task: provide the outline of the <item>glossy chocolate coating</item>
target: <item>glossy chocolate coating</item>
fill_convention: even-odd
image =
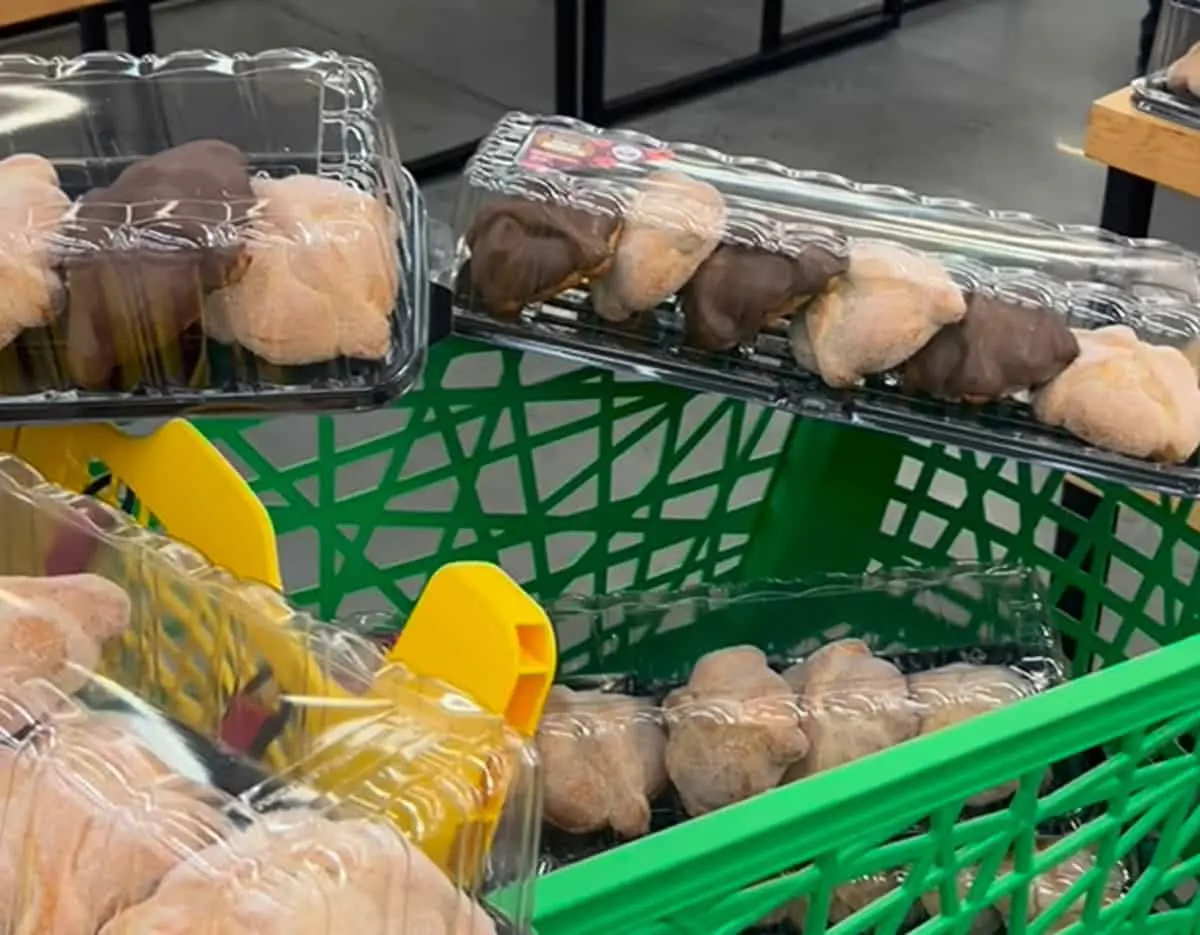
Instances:
[[[557,205],[532,202],[517,198],[508,198],[487,205],[477,214],[465,238],[471,250],[470,269],[471,287],[484,310],[499,318],[515,318],[526,305],[544,300],[605,272],[612,263],[620,225],[617,217]]]
[[[910,392],[922,392],[939,399],[956,402],[982,403],[998,399],[1011,393],[1041,386],[1060,374],[1079,354],[1079,344],[1059,315],[1043,307],[1018,304],[973,292],[968,298],[966,315],[960,322],[945,326],[904,365],[903,387]]]
[[[255,203],[245,157],[237,148],[215,139],[189,143],[140,160],[124,170],[111,186],[89,190],[80,201],[68,234],[79,245],[63,259],[69,293],[67,312],[67,359],[72,378],[87,387],[105,384],[116,367],[165,349],[202,316],[206,294],[238,279],[244,268],[238,227]]]
[[[764,326],[787,316],[847,269],[847,258],[818,245],[808,245],[795,257],[754,248],[723,244],[701,265],[682,293],[688,343],[705,350],[725,351],[751,341]]]

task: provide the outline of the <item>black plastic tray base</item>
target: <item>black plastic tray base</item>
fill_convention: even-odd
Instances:
[[[851,391],[829,388],[816,376],[799,369],[792,359],[785,333],[763,333],[753,350],[714,354],[685,347],[671,311],[659,316],[640,331],[621,329],[602,322],[591,312],[586,297],[568,293],[540,306],[530,307],[518,321],[502,321],[468,308],[460,296],[453,325],[457,334],[523,351],[553,355],[578,364],[634,373],[696,391],[734,398],[822,420],[839,422],[1013,459],[1167,495],[1194,498],[1200,495],[1200,467],[1195,456],[1185,465],[1163,465],[1097,449],[1056,428],[1035,421],[1028,406],[1013,402],[976,407],[950,404],[902,393],[888,378],[879,378]]]

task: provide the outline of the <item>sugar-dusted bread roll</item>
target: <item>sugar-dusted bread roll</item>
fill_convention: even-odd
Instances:
[[[659,170],[643,179],[627,210],[612,265],[607,274],[592,284],[593,304],[597,314],[609,321],[620,322],[651,309],[683,287],[701,264],[718,246],[725,225],[726,209],[724,198],[712,185],[674,170]]]
[[[392,345],[391,315],[397,300],[399,265],[394,217],[381,200],[335,180],[309,175],[296,175],[281,179],[256,179],[251,183],[258,203],[246,234],[248,266],[241,280],[211,295],[206,305],[205,330],[222,342],[236,342],[270,363],[281,365],[304,365],[342,357],[383,359]]]
[[[625,839],[646,834],[650,828],[650,801],[666,786],[665,755],[666,738],[661,718],[648,700],[593,691],[576,691],[557,685],[550,692],[536,738],[545,778],[545,818],[553,825],[577,834],[610,828]]]
[[[769,668],[764,654],[754,647],[738,646],[709,653],[696,662],[687,684],[671,693],[664,702],[669,735],[666,750],[666,769],[689,815],[701,815],[776,787],[789,767],[808,753],[809,743],[800,725],[800,716],[792,690],[780,676]]]
[[[867,376],[894,369],[916,353],[944,326],[961,320],[967,311],[963,295],[940,262],[932,256],[887,242],[857,241],[851,248],[849,271],[811,305],[807,315],[793,318],[791,334],[794,356],[802,366],[814,359],[821,378],[832,387],[851,387]]]
[[[1075,331],[1081,351],[1077,359],[1033,397],[1034,416],[1048,424],[1062,427],[1083,440],[1102,449],[1154,461],[1179,464],[1189,459],[1200,446],[1200,392],[1196,372],[1187,356],[1176,348],[1145,343],[1127,326],[1110,326],[1090,331]]]
[[[797,694],[803,718],[802,726],[811,743],[807,756],[790,769],[786,778],[790,781],[828,770],[898,744],[916,735],[919,719],[909,697],[906,679],[894,665],[873,655],[866,643],[856,639],[842,639],[823,646],[803,661],[785,671],[783,677]]]
[[[0,785],[6,804],[0,829],[0,916],[13,931],[53,933],[57,935],[93,935],[112,914],[149,896],[163,875],[196,843],[205,846],[227,832],[225,819],[197,788],[175,776],[132,735],[96,717],[73,722],[57,722],[27,748],[0,747]]]
[[[495,935],[495,925],[483,909],[455,886],[423,853],[387,824],[355,819],[336,821],[305,811],[263,816],[255,825],[202,852],[168,873],[152,897],[118,915],[102,929],[101,935],[202,935],[326,935],[343,930],[368,935]]]
[[[56,170],[48,160],[32,154],[18,154],[0,161],[0,347],[8,345],[25,329],[49,324],[61,311],[66,296],[54,266],[51,241],[60,220],[71,202],[60,188]]]

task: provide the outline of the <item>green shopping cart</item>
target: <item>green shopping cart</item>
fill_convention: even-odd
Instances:
[[[539,884],[535,923],[540,935],[737,933],[797,899],[807,900],[806,935],[915,931],[928,935],[990,931],[1176,933],[1200,931],[1200,905],[1191,905],[1189,887],[1200,870],[1200,771],[1193,740],[1200,718],[1200,605],[1192,599],[1200,534],[1191,521],[1192,505],[1099,483],[1097,511],[1087,518],[1061,505],[1065,475],[1038,466],[813,422],[651,382],[453,339],[434,348],[422,385],[389,410],[344,420],[205,421],[201,428],[251,480],[275,521],[285,567],[313,567],[313,579],[289,582],[295,599],[325,615],[408,607],[427,574],[451,560],[498,561],[539,595],[655,587],[903,566],[941,566],[952,560],[1020,562],[1041,574],[1076,680],[1028,701],[690,822],[548,875]],[[828,909],[846,885],[887,871],[900,882],[860,911],[832,925]],[[966,819],[962,804],[974,794],[1016,777],[1020,788],[1004,811]],[[585,672],[596,650],[587,639],[559,633],[562,665]],[[1069,757],[1085,764],[1070,782],[1042,789],[1045,768]],[[1050,842],[1040,835],[1047,822],[1070,814],[1073,824]],[[934,894],[939,912],[914,923],[911,910]],[[1050,897],[1040,882],[1058,874]]]

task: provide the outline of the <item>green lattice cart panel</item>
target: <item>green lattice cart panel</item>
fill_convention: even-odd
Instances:
[[[491,559],[545,593],[677,584],[732,574],[744,555],[780,450],[787,438],[789,417],[652,383],[624,380],[608,372],[565,368],[548,360],[459,342],[434,352],[422,385],[389,410],[339,418],[292,417],[266,421],[210,420],[199,424],[251,481],[270,510],[280,539],[285,575],[296,599],[327,614],[410,605],[428,573],[451,559]]]
[[[1106,669],[1037,699],[697,821],[546,878],[539,893],[541,935],[629,932],[733,933],[785,902],[805,895],[817,909],[805,931],[814,934],[835,885],[879,869],[905,870],[907,883],[836,932],[898,931],[926,888],[941,886],[945,916],[919,930],[926,935],[971,931],[987,907],[1006,906],[1010,931],[1019,932],[1030,879],[1073,849],[1094,861],[1054,913],[1048,908],[1027,931],[1058,931],[1063,920],[1087,919],[1087,931],[1197,932],[1200,922],[1190,904],[1168,912],[1180,884],[1200,871],[1192,846],[1200,825],[1196,804],[1200,776],[1190,737],[1200,718],[1200,672],[1195,579],[1200,537],[1189,523],[1191,505],[1153,500],[1131,491],[1103,485],[1097,515],[1085,521],[1060,505],[1064,476],[1032,466],[810,422],[645,382],[456,341],[435,349],[423,385],[390,410],[358,416],[202,424],[263,495],[280,534],[285,574],[298,599],[325,614],[408,606],[428,572],[453,558],[497,560],[539,594],[680,585],[696,581],[1008,558],[1038,569],[1055,604],[1069,588],[1082,593],[1085,625],[1059,614],[1060,628],[1074,640],[1074,673]],[[956,821],[969,795],[1017,776],[1023,784],[1009,811],[981,819]],[[1038,797],[1046,765],[1089,750],[1089,768],[1065,789]],[[1044,854],[1034,847],[1034,829],[1068,814],[1079,828]],[[1130,892],[1114,903],[1104,886],[1118,862],[1133,874]],[[586,634],[559,634],[567,660],[587,655]],[[1059,558],[1052,547],[1059,527],[1078,537],[1070,554]],[[981,879],[960,901],[952,879],[965,868]],[[1171,651],[1122,660],[1173,643]]]

